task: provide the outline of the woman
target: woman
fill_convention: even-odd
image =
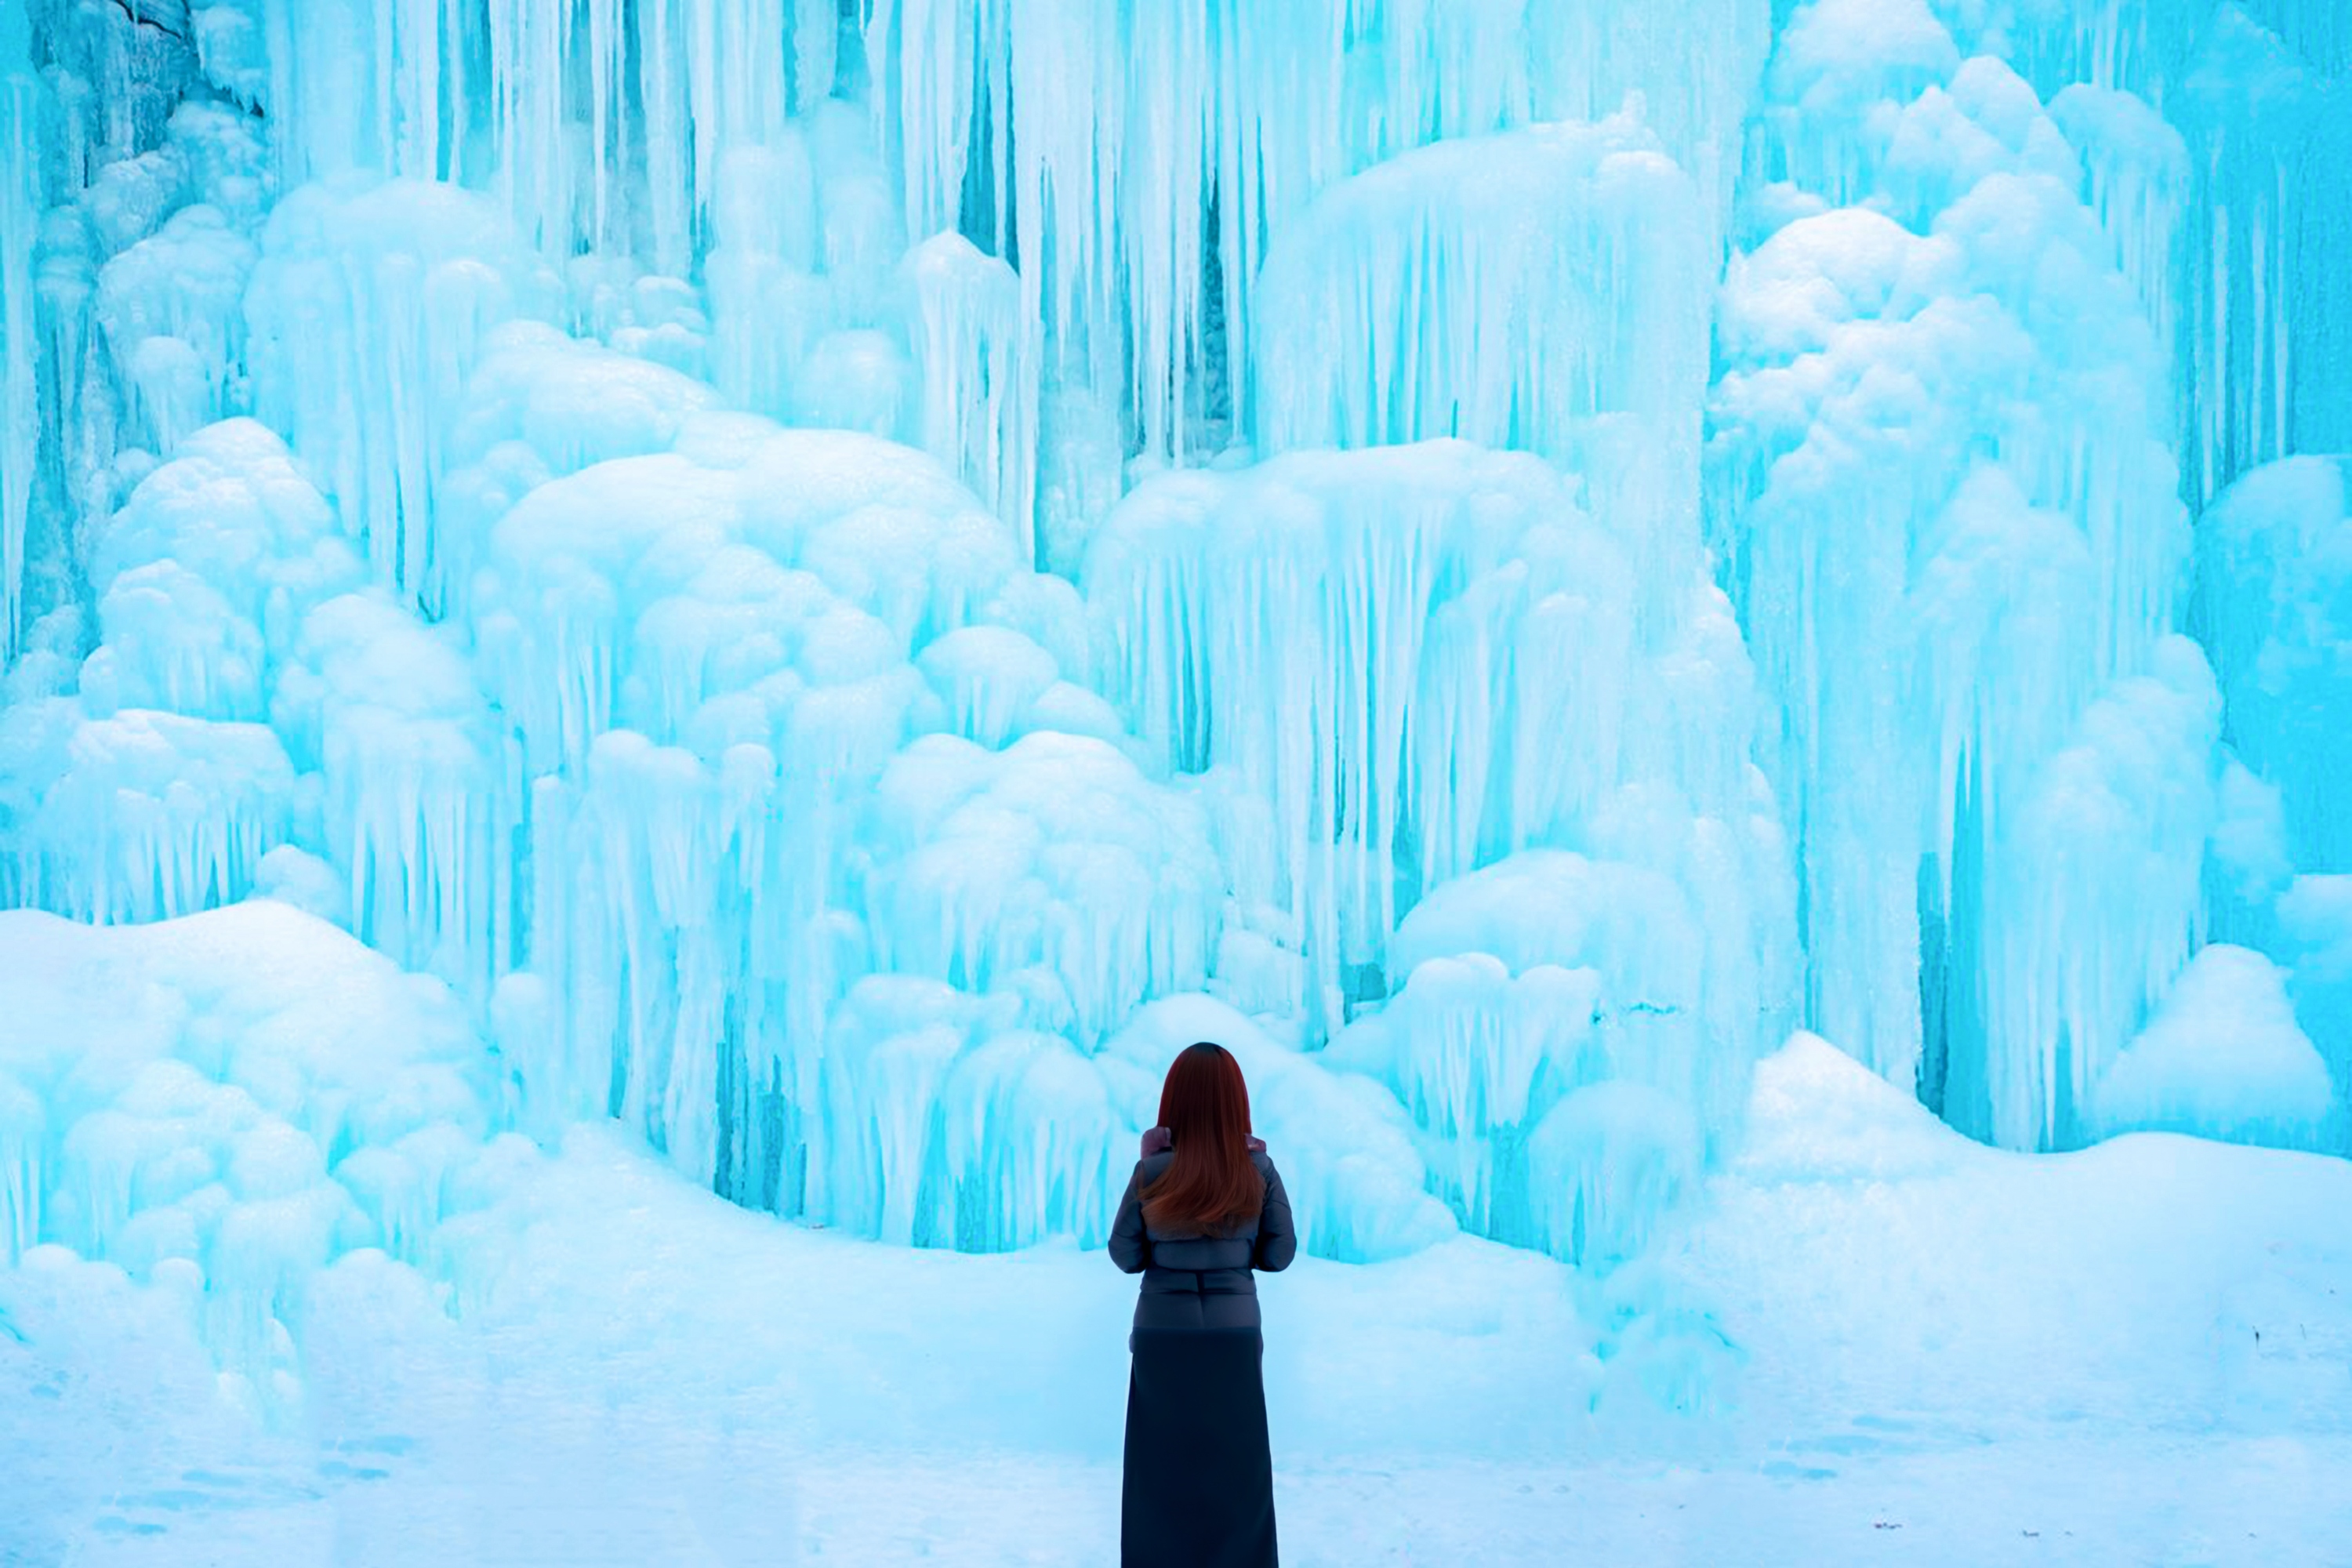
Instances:
[[[1223,1047],[1203,1041],[1181,1052],[1164,1079],[1159,1125],[1143,1135],[1143,1154],[1122,1198],[1108,1249],[1122,1272],[1144,1274],[1133,1323],[1122,1506],[1122,1568],[1271,1568],[1277,1563],[1269,1442],[1262,1376],[1263,1340],[1252,1269],[1280,1271],[1297,1252],[1291,1213],[1280,1177],[1250,1128],[1246,1086],[1237,1062]]]

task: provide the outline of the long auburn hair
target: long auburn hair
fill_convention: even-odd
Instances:
[[[1168,1169],[1142,1191],[1143,1211],[1148,1226],[1167,1234],[1217,1232],[1257,1214],[1264,1201],[1265,1183],[1249,1156],[1250,1116],[1246,1084],[1237,1061],[1219,1045],[1199,1041],[1180,1053],[1164,1078],[1159,1122],[1170,1131],[1174,1159]]]

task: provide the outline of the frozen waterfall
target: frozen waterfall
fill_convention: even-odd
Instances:
[[[2352,1150],[2352,25],[2335,0],[4,0],[0,6],[0,1012],[52,962],[121,977],[121,1019],[0,1036],[0,1263],[46,1240],[215,1292],[214,1350],[267,1394],[278,1320],[311,1270],[362,1245],[412,1262],[567,1122],[614,1117],[688,1176],[743,1205],[897,1244],[982,1251],[1101,1238],[1170,1053],[1208,1035],[1241,1056],[1317,1255],[1369,1262],[1467,1231],[1607,1273],[1738,1141],[1753,1063],[1806,1026],[1970,1136],[2014,1149],[2072,1148],[2133,1127]]]

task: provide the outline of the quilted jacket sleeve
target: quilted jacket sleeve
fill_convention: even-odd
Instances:
[[[1260,1155],[1261,1167],[1265,1177],[1266,1187],[1251,1267],[1263,1271],[1279,1271],[1286,1268],[1296,1256],[1297,1241],[1290,1205],[1279,1174],[1271,1161]]]
[[[1123,1273],[1140,1273],[1150,1261],[1150,1244],[1147,1236],[1139,1193],[1143,1165],[1139,1162],[1122,1197],[1107,1247],[1112,1260]]]

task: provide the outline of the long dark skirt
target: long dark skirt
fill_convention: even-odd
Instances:
[[[1277,1560],[1269,1438],[1262,1374],[1263,1342],[1259,1329],[1134,1330],[1125,1443],[1121,1542],[1121,1568],[1276,1568]]]

